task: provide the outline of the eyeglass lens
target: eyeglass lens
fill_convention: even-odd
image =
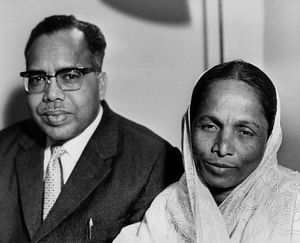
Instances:
[[[60,87],[62,89],[68,91],[81,89],[83,79],[82,81],[83,73],[78,70],[72,69],[70,70],[61,70],[57,72],[54,76],[43,73],[38,72],[36,73],[32,72],[27,75],[29,76],[24,77],[24,81],[25,87],[27,91],[33,93],[42,92],[45,90],[46,86],[49,81],[51,77],[56,77],[56,81]]]

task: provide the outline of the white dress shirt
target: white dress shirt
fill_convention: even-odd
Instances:
[[[103,114],[103,110],[101,106],[100,107],[99,112],[95,120],[80,134],[76,137],[70,140],[63,144],[64,149],[65,148],[66,152],[61,158],[62,167],[63,173],[63,183],[65,184],[74,168],[82,153],[89,140],[93,134],[100,122]],[[52,143],[50,139],[48,137],[47,141],[47,145],[45,150],[44,151],[44,177],[45,179],[46,169],[47,167],[51,157],[51,152],[50,148]]]

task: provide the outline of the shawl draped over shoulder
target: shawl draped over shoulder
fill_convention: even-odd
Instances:
[[[236,242],[251,243],[270,242],[275,243],[300,242],[300,177],[299,173],[279,165],[277,159],[277,153],[281,144],[282,138],[280,122],[280,111],[279,98],[277,93],[277,111],[273,129],[267,143],[263,158],[259,165],[241,184],[237,186],[218,207],[206,186],[197,175],[192,154],[190,122],[189,117],[189,108],[183,118],[182,133],[182,149],[185,171],[180,181],[170,186],[157,196],[145,215],[143,221],[124,228],[114,242],[156,242],[160,243],[175,242],[217,243]]]

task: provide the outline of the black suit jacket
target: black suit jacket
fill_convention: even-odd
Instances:
[[[118,234],[122,227],[141,220],[146,210],[156,195],[171,183],[179,179],[183,171],[180,152],[149,130],[112,112],[103,101],[104,112],[101,122],[88,143],[46,220],[42,224],[43,182],[43,153],[46,140],[45,134],[30,120],[26,120],[4,130],[0,134],[0,242],[83,242],[88,241],[88,223],[91,217],[93,221],[92,234],[92,241],[99,242],[110,242]]]

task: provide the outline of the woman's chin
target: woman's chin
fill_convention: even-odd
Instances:
[[[212,188],[217,189],[221,191],[223,190],[225,191],[229,189],[231,189],[236,186],[237,186],[236,183],[235,183],[227,177],[220,177],[209,174],[205,174],[207,175],[203,175],[203,178],[209,188]]]

